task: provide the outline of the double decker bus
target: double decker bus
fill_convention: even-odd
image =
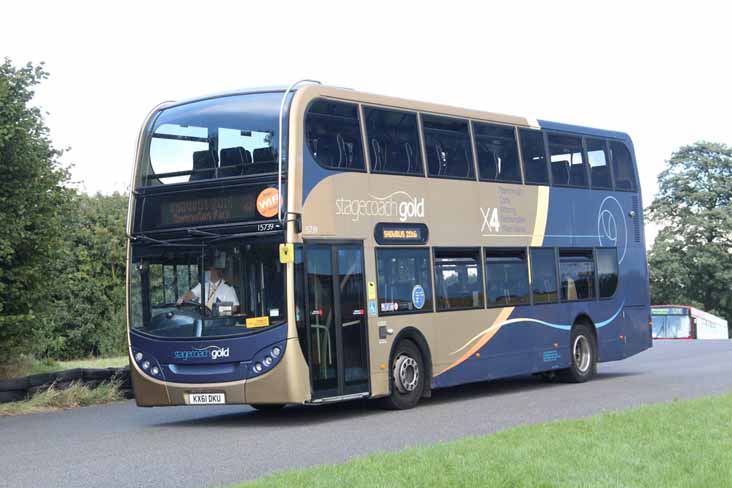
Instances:
[[[623,359],[651,347],[648,277],[643,236],[643,212],[632,143],[627,134],[382,96],[300,81],[285,89],[248,90],[159,105],[148,116],[140,132],[128,216],[128,331],[132,381],[138,406],[248,404],[263,410],[290,404],[313,404],[359,398],[380,398],[388,408],[410,408],[436,388],[531,373],[580,383],[594,377],[597,363]]]
[[[653,328],[652,335],[654,339],[729,339],[728,322],[722,318],[687,305],[653,305],[651,309]]]

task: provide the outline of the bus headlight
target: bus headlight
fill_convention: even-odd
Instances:
[[[136,348],[132,348],[132,357],[135,363],[140,370],[148,375],[159,379],[164,377],[163,368],[156,358],[147,352],[144,352]]]
[[[258,376],[267,372],[276,367],[284,355],[284,351],[286,346],[286,341],[281,341],[260,350],[251,358],[249,373],[250,378]]]

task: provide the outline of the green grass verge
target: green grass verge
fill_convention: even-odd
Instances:
[[[17,377],[42,373],[47,373],[76,368],[97,368],[122,367],[128,365],[128,357],[124,356],[104,358],[93,358],[64,361],[58,361],[51,359],[37,359],[32,356],[23,356],[9,364],[0,366],[0,379]]]
[[[0,404],[0,416],[23,415],[91,405],[107,403],[123,399],[117,381],[102,383],[92,390],[80,383],[75,383],[63,390],[52,388],[37,394],[27,400]]]
[[[644,407],[616,413],[609,413],[582,420],[559,421],[516,428],[490,435],[443,443],[428,447],[411,449],[397,453],[377,453],[342,464],[284,472],[239,487],[311,486],[386,487],[453,487],[457,486],[540,487],[717,487],[732,486],[732,395],[727,395]],[[490,418],[490,408],[484,414]]]

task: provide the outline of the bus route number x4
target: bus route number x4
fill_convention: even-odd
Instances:
[[[492,232],[500,232],[500,224],[499,217],[498,208],[493,208],[489,207],[485,209],[481,207],[480,209],[483,219],[483,223],[481,229],[481,233]]]

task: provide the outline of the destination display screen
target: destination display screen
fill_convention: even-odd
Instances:
[[[276,217],[279,206],[278,189],[262,186],[220,190],[212,195],[210,191],[205,193],[197,192],[188,194],[164,195],[153,195],[145,198],[142,222],[144,230],[153,230],[159,228],[185,227],[226,223],[269,220]]]
[[[652,308],[651,311],[652,315],[688,315],[687,309],[680,307],[664,307],[662,308]]]
[[[219,197],[200,198],[161,202],[160,211],[160,226],[182,226],[238,220],[251,220],[256,218],[256,209],[254,200],[251,195],[242,195],[238,194]]]
[[[375,239],[378,244],[383,245],[414,244],[426,244],[428,240],[428,229],[426,225],[419,223],[414,224],[380,223],[375,226]]]

